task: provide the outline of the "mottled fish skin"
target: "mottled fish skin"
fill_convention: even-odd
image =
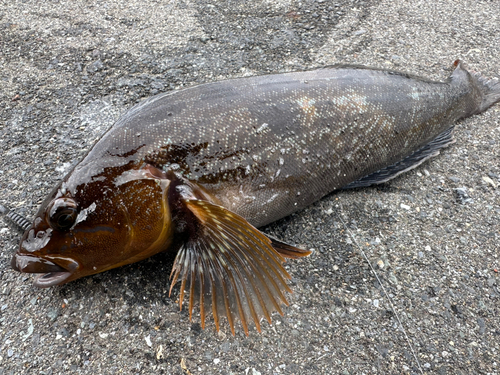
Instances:
[[[428,143],[458,120],[478,112],[481,95],[475,88],[473,77],[459,65],[447,82],[435,82],[395,72],[355,67],[328,68],[311,71],[244,78],[206,84],[153,97],[132,109],[101,139],[68,179],[68,187],[73,190],[89,180],[98,168],[110,168],[131,161],[147,162],[164,170],[174,170],[186,178],[200,185],[220,200],[223,206],[244,217],[255,226],[262,226],[303,208],[327,194],[403,158]]]
[[[296,258],[311,253],[265,236],[255,228],[284,217],[345,186],[362,186],[386,180],[409,168],[403,163],[409,160],[410,167],[436,154],[438,149],[450,143],[452,126],[458,120],[483,111],[500,100],[500,83],[468,73],[457,60],[453,73],[446,82],[435,82],[401,73],[360,67],[334,67],[302,72],[243,78],[211,83],[155,96],[133,107],[99,140],[85,157],[64,179],[43,202],[32,225],[26,232],[11,265],[17,271],[42,274],[34,281],[37,287],[49,287],[140,260],[164,250],[179,251],[172,270],[173,283],[181,281],[180,306],[188,289],[190,316],[195,302],[200,306],[202,327],[207,311],[211,310],[218,330],[220,316],[226,316],[234,335],[234,321],[239,320],[248,335],[248,322],[253,320],[259,331],[261,317],[271,321],[271,313],[287,303],[284,292],[291,292],[286,282],[290,276],[282,266],[283,257]],[[391,169],[395,163],[400,166],[396,174]],[[357,180],[375,175],[357,185]]]

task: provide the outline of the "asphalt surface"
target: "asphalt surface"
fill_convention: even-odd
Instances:
[[[284,316],[274,315],[272,327],[265,322],[259,335],[253,328],[248,338],[240,331],[233,338],[226,324],[218,335],[212,322],[202,331],[198,316],[192,321],[176,304],[178,286],[170,299],[168,293],[172,257],[166,255],[46,290],[34,289],[31,276],[13,272],[8,264],[22,234],[0,217],[0,374],[423,374],[498,374],[500,370],[500,221],[500,105],[457,124],[456,143],[426,164],[382,186],[337,193],[264,229],[284,240],[317,250],[310,258],[287,262],[294,292]],[[161,92],[220,79],[297,70],[341,63],[351,63],[400,70],[444,81],[455,58],[463,59],[468,67],[490,77],[500,76],[500,6],[498,1],[294,1],[290,0],[224,1],[191,0],[185,1],[0,1],[0,204],[31,218],[46,194],[121,113],[142,99]]]

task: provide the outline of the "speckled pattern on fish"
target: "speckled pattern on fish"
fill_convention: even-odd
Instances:
[[[471,76],[459,66],[447,83],[434,82],[401,73],[357,67],[334,67],[311,71],[245,78],[206,84],[153,97],[134,107],[102,139],[79,166],[68,182],[73,188],[81,184],[85,168],[95,173],[97,164],[102,168],[122,164],[131,160],[150,163],[164,170],[174,170],[186,178],[201,185],[222,202],[224,206],[244,217],[255,226],[265,225],[304,207],[334,190],[400,160],[426,144],[458,120],[477,111],[478,97]]]
[[[255,229],[303,208],[338,188],[364,186],[384,182],[438,154],[439,149],[453,143],[452,128],[457,120],[483,111],[500,99],[500,84],[469,73],[457,62],[448,82],[434,82],[397,72],[357,67],[335,67],[309,71],[230,80],[202,85],[153,97],[132,108],[101,138],[82,161],[64,179],[44,201],[33,224],[26,232],[11,265],[17,271],[41,274],[34,280],[37,287],[48,287],[138,261],[165,250],[178,252],[171,273],[172,283],[181,282],[179,304],[182,308],[185,295],[189,295],[189,315],[198,304],[203,328],[210,310],[218,330],[220,318],[225,316],[234,335],[236,321],[240,322],[245,333],[249,334],[248,323],[252,321],[260,332],[261,317],[270,322],[273,310],[283,314],[281,304],[288,304],[285,294],[292,291],[287,282],[290,276],[283,266],[284,258],[306,257],[310,252],[267,236]]]

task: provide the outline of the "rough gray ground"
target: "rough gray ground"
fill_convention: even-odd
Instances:
[[[460,123],[456,133],[457,143],[427,164],[381,187],[342,192],[329,196],[307,209],[264,229],[290,242],[317,249],[310,258],[287,262],[294,290],[284,317],[274,316],[272,327],[264,323],[262,332],[232,337],[226,325],[218,335],[212,322],[202,331],[197,317],[191,324],[185,312],[179,312],[175,296],[168,298],[168,277],[173,259],[165,255],[48,290],[33,289],[31,276],[13,272],[8,266],[21,234],[4,220],[0,221],[0,374],[376,374],[426,373],[439,374],[499,374],[500,368],[500,265],[498,244],[500,240],[500,105],[485,113]],[[401,70],[436,79],[445,79],[455,58],[463,58],[469,67],[491,77],[500,75],[500,7],[497,1],[439,1],[255,0],[251,2],[220,0],[153,1],[0,1],[0,203],[30,218],[51,188],[123,111],[141,99],[163,91],[226,78],[303,69],[338,63],[354,63]],[[386,294],[340,220],[344,220],[381,279]],[[471,200],[460,200],[455,189],[464,187]]]

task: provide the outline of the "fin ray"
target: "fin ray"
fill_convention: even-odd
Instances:
[[[480,113],[486,110],[493,105],[500,102],[500,79],[489,79],[485,78],[479,73],[471,71],[470,73],[474,80],[477,87],[481,94],[481,103],[479,103],[478,110],[474,113]]]
[[[276,259],[269,257],[267,253],[264,253],[265,258],[263,259],[266,261],[266,265],[262,264],[258,258],[254,257],[254,261],[258,262],[264,271],[270,276],[271,276],[267,270],[265,266],[267,265],[275,275],[279,277],[279,281],[286,284],[286,282],[282,275],[283,273],[289,279],[289,275],[279,262],[275,262],[278,268],[273,267],[272,260],[276,261]],[[263,249],[252,245],[251,238],[246,238],[250,241],[246,243],[254,250],[258,251]],[[237,241],[238,239],[232,237],[233,241]],[[281,262],[285,260],[280,257]],[[261,241],[261,244],[266,244]],[[267,260],[270,258],[271,262]],[[252,253],[249,255],[253,255]],[[229,234],[231,233],[226,233]],[[253,263],[248,263],[251,264]]]
[[[233,335],[235,334],[235,324],[239,321],[246,335],[249,335],[249,322],[254,321],[257,331],[261,330],[260,321],[262,317],[271,322],[271,312],[276,311],[283,314],[280,304],[288,304],[284,292],[292,292],[287,283],[290,276],[283,266],[284,259],[272,245],[272,241],[241,217],[220,206],[207,201],[192,199],[181,200],[197,221],[197,230],[180,249],[176,257],[171,274],[172,285],[180,279],[181,285],[179,304],[181,309],[184,298],[189,294],[189,310],[190,320],[195,305],[200,304],[201,321],[204,328],[207,313],[211,311],[214,317],[216,329],[220,329],[220,316],[226,316]],[[294,248],[290,246],[290,253],[294,253]]]
[[[262,286],[267,292],[269,298],[277,311],[282,314],[279,304],[273,296],[273,294],[277,294],[281,300],[287,302],[285,297],[278,286],[276,281],[272,275],[275,275],[279,277],[278,281],[285,285],[288,291],[292,293],[283,277],[278,273],[279,271],[274,268],[270,264],[266,264],[270,267],[265,266],[258,257],[254,257],[252,253],[241,253],[240,256],[245,257],[245,260],[252,269],[257,277],[261,278],[262,273],[267,276],[272,285],[267,284],[264,279],[261,279]],[[268,271],[268,267],[272,272],[271,273]],[[270,321],[267,314],[266,318]],[[272,287],[272,291],[268,288]],[[250,256],[253,259],[249,259]],[[283,270],[285,273],[287,272]],[[231,239],[235,240],[234,238]]]
[[[262,276],[260,271],[267,272],[258,259],[253,258],[251,259],[244,253],[240,254],[237,254],[238,256],[245,257],[245,260],[238,260],[242,263],[246,261],[250,265],[251,270],[247,270],[252,272],[256,275],[260,282],[260,287],[256,285],[254,280],[252,278],[250,272],[247,272],[248,279],[252,284],[255,295],[257,297],[262,313],[269,323],[271,323],[271,319],[262,295],[259,290],[263,288],[267,293],[267,294],[275,308],[278,312],[280,311],[279,304],[274,298],[272,292]],[[254,318],[254,320],[260,332],[260,326]],[[280,290],[276,287],[275,285],[275,290]],[[256,266],[257,263],[260,267]],[[272,276],[268,276],[269,278]]]
[[[454,127],[453,126],[440,134],[434,139],[426,145],[411,154],[402,160],[368,175],[362,178],[350,183],[342,188],[343,189],[366,187],[373,185],[384,183],[398,176],[403,173],[415,168],[430,158],[438,155],[441,149],[454,143],[455,141],[453,134]]]
[[[302,257],[309,256],[313,251],[298,248],[282,241],[268,234],[265,235],[271,240],[271,244],[274,249],[281,255],[286,258],[297,259]]]

